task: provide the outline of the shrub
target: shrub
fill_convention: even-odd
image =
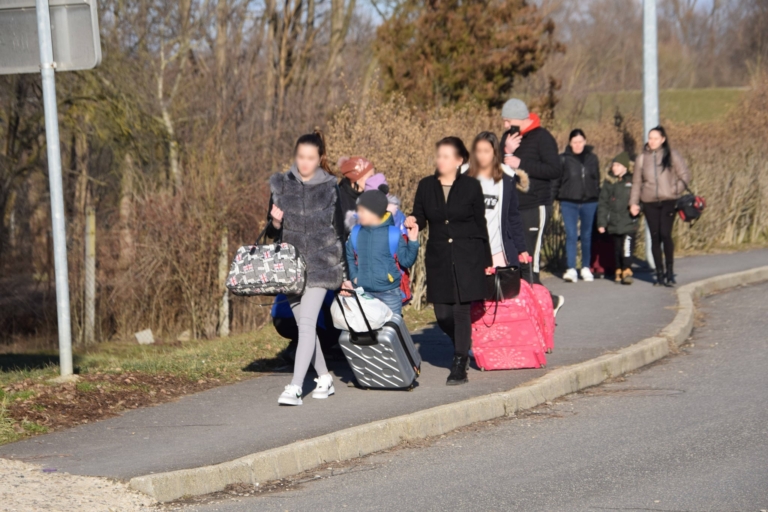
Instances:
[[[683,154],[693,173],[692,189],[708,200],[707,209],[701,219],[693,226],[677,221],[674,234],[678,249],[685,251],[704,251],[747,244],[765,243],[768,233],[768,156],[762,136],[768,129],[768,79],[762,77],[730,116],[731,122],[688,125],[677,124],[667,125],[671,145]],[[402,97],[373,98],[364,115],[351,106],[343,108],[330,123],[328,131],[329,146],[335,157],[356,154],[369,158],[379,171],[386,174],[392,191],[400,196],[404,212],[410,211],[416,186],[419,180],[433,171],[434,142],[447,135],[457,135],[469,144],[477,133],[484,130],[501,131],[500,114],[474,104],[450,108],[444,107],[425,114],[410,108]],[[638,119],[628,118],[617,126],[613,123],[591,123],[583,127],[601,162],[605,173],[613,156],[626,149],[635,154],[641,149],[642,125]],[[557,268],[563,253],[564,233],[561,221],[556,213],[543,253],[548,268]],[[413,269],[414,304],[422,305],[426,297],[423,253]],[[571,126],[556,126],[552,130],[561,148],[565,147]],[[642,236],[638,254],[643,254]]]

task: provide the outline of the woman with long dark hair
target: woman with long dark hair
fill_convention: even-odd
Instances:
[[[502,167],[500,145],[497,137],[493,132],[485,131],[477,135],[472,145],[469,169],[467,175],[476,178],[481,184],[485,201],[485,214],[493,265],[497,267],[529,262],[529,255],[526,251],[523,225],[519,210],[518,188],[524,191],[528,188],[528,176],[523,170],[511,171],[512,176],[507,175]]]
[[[471,347],[471,324],[470,307],[472,302],[485,299],[485,271],[492,266],[492,262],[485,217],[485,205],[482,188],[478,181],[462,174],[459,168],[469,160],[469,154],[463,142],[457,137],[446,137],[436,143],[436,170],[434,174],[421,180],[417,188],[412,215],[406,219],[406,227],[417,225],[421,229],[430,228],[426,252],[427,301],[433,303],[438,324],[454,343],[454,355],[450,372],[446,384],[453,385],[467,383],[468,353]]]
[[[337,290],[344,280],[344,288],[353,288],[348,277],[347,263],[344,254],[344,222],[338,187],[327,160],[327,152],[323,135],[318,131],[300,136],[296,143],[294,153],[294,163],[287,172],[274,174],[269,181],[271,193],[266,235],[294,245],[305,260],[307,271],[306,285],[302,294],[289,297],[289,301],[298,325],[298,341],[293,377],[277,400],[280,405],[302,405],[304,379],[311,363],[318,375],[312,397],[324,400],[335,393],[332,377],[328,371],[316,331],[317,319],[328,290]]]
[[[652,250],[657,276],[656,285],[673,286],[676,282],[673,268],[674,262],[674,245],[672,234],[676,213],[675,209],[676,201],[680,198],[691,179],[691,174],[682,156],[670,147],[665,129],[661,125],[650,130],[647,143],[642,153],[636,159],[629,205],[631,214],[636,217],[642,209],[651,234]]]
[[[580,276],[585,282],[593,281],[594,277],[590,270],[591,246],[591,239],[598,203],[600,178],[599,161],[591,146],[586,144],[586,134],[579,128],[572,130],[569,136],[569,144],[562,155],[563,173],[557,184],[557,198],[560,202],[560,207],[565,227],[566,243],[567,269],[563,277],[566,282],[576,282]],[[577,273],[576,264],[579,239],[581,243],[581,270]]]

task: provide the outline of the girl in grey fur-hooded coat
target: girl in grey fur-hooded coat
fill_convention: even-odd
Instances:
[[[273,175],[269,181],[271,193],[269,209],[275,204],[284,212],[281,230],[274,228],[270,214],[268,218],[267,236],[274,239],[281,237],[282,242],[289,243],[295,246],[304,258],[307,266],[307,288],[316,287],[334,291],[339,288],[347,275],[344,253],[344,221],[336,178],[319,167],[310,181],[303,182],[294,163],[289,171]]]

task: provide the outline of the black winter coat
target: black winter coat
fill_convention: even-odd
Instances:
[[[492,261],[485,218],[485,203],[481,184],[475,179],[458,173],[446,202],[441,184],[436,174],[422,179],[417,188],[412,215],[416,218],[420,229],[430,228],[426,251],[427,300],[432,303],[456,303],[454,289],[458,290],[459,302],[469,302],[484,299],[486,294],[485,268],[492,266]]]
[[[629,211],[629,202],[633,180],[633,174],[628,172],[618,179],[610,170],[600,192],[597,217],[597,227],[605,227],[608,234],[623,235],[633,234],[637,231],[638,217],[632,217]]]
[[[519,203],[517,181],[516,179],[504,174],[502,178],[502,214],[501,219],[502,241],[505,257],[509,265],[517,265],[519,260],[518,255],[526,250],[524,226],[522,220],[519,210]],[[528,185],[528,176],[522,171],[518,171],[522,182],[526,185],[521,186],[522,190],[527,190]]]
[[[537,127],[523,135],[520,145],[514,154],[521,160],[519,167],[529,175],[530,181],[530,188],[528,192],[520,194],[520,210],[536,208],[542,205],[551,205],[553,200],[553,183],[560,178],[562,170],[560,157],[556,141],[546,129],[541,127]]]
[[[349,211],[356,211],[357,203],[356,205],[357,200],[362,193],[362,191],[357,191],[348,178],[343,178],[339,184],[339,195],[342,213],[345,218]]]
[[[561,156],[563,167],[562,175],[557,185],[557,199],[562,201],[583,202],[598,201],[600,185],[600,170],[598,157],[594,154],[592,146],[586,146],[583,153],[584,157],[584,163],[573,152],[569,145]]]

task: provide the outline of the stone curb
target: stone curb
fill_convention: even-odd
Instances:
[[[393,447],[408,441],[439,435],[470,424],[510,415],[554,399],[598,384],[658,360],[669,354],[671,346],[681,346],[690,335],[693,328],[696,298],[721,290],[768,280],[768,266],[719,276],[686,285],[677,289],[678,311],[673,321],[662,330],[659,336],[648,338],[620,350],[580,363],[556,369],[537,379],[506,392],[495,393],[358,426],[254,454],[221,464],[136,477],[129,480],[130,487],[153,497],[161,503],[187,496],[202,495],[223,490],[227,485],[239,483],[252,484],[288,477],[327,463],[355,458]]]

